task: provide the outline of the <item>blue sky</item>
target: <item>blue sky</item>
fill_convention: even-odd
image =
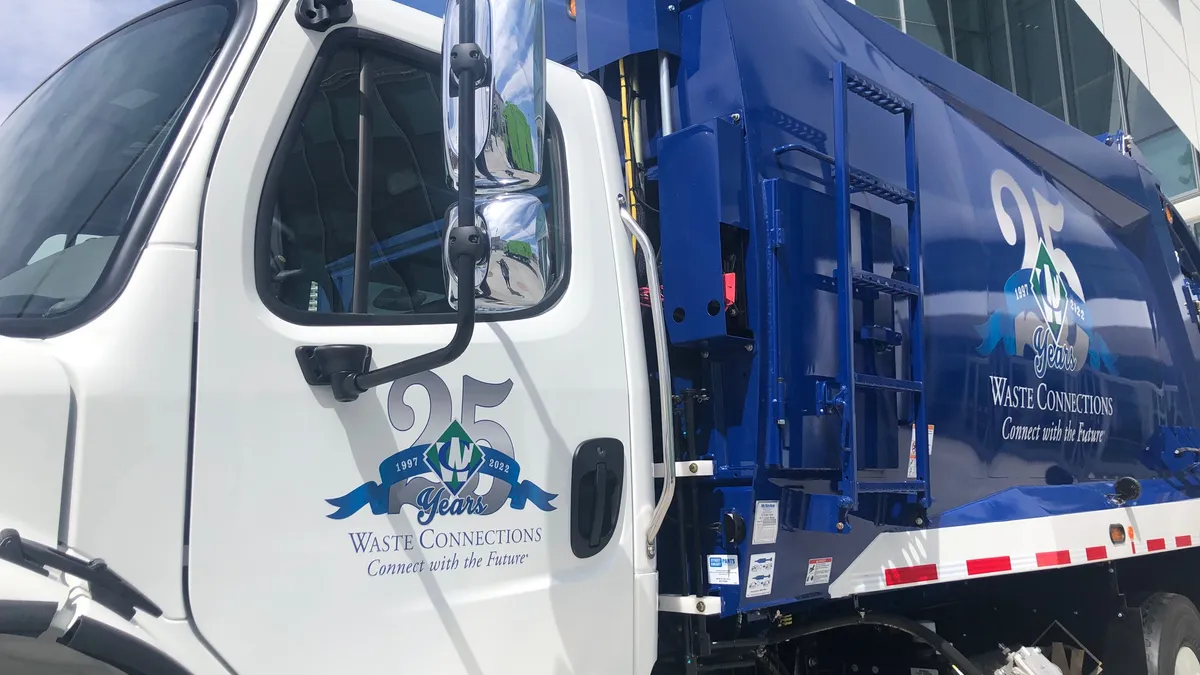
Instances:
[[[0,69],[0,120],[6,117],[19,102],[61,64],[95,39],[128,20],[165,2],[165,0],[35,0],[31,2],[0,1],[4,6],[5,25],[21,28],[0,31],[0,53],[6,56],[5,68]],[[444,7],[444,0],[402,0],[406,4],[440,16]]]

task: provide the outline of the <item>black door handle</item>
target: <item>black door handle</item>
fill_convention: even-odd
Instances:
[[[624,449],[620,440],[609,438],[587,440],[577,448],[573,460],[571,490],[571,544],[573,553],[580,558],[591,557],[605,548],[614,533],[619,518],[623,487]]]
[[[589,547],[593,549],[598,548],[603,528],[603,522],[608,503],[607,488],[607,465],[603,461],[596,465],[594,473],[594,491],[596,498],[589,541]]]

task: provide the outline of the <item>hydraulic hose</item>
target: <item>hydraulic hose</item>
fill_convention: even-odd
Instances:
[[[765,639],[768,643],[777,643],[836,629],[857,626],[883,626],[909,634],[929,645],[945,658],[963,675],[984,675],[983,671],[974,665],[950,643],[919,622],[901,616],[879,613],[865,613],[848,615],[796,626],[770,633]],[[753,650],[763,645],[765,638],[746,638],[713,643],[712,651]]]

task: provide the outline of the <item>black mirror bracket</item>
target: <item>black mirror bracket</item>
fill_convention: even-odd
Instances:
[[[371,349],[364,345],[345,345],[301,346],[296,348],[296,356],[306,382],[312,386],[330,386],[335,400],[342,402],[352,402],[371,388],[444,365],[458,358],[466,349],[473,335],[475,314],[474,273],[476,263],[489,251],[479,228],[473,225],[456,227],[450,234],[451,255],[455,262],[458,296],[458,309],[456,330],[449,344],[435,351],[375,370],[370,370]]]
[[[463,74],[470,76],[475,88],[484,83],[489,75],[490,63],[488,59],[482,55],[482,48],[476,42],[457,44],[451,48],[451,71],[455,76],[449,80],[450,97],[457,97],[459,93],[458,83]]]
[[[474,173],[468,169],[466,180],[459,180],[459,225],[450,230],[448,238],[448,253],[457,284],[457,320],[455,332],[449,344],[437,350],[375,370],[370,370],[371,349],[364,345],[299,346],[296,355],[306,382],[312,386],[329,386],[335,399],[340,402],[351,402],[374,387],[450,363],[464,353],[472,338],[475,324],[475,267],[490,255],[490,242],[476,222]],[[474,0],[463,0],[460,28],[461,42],[452,48],[451,68],[455,74],[459,100],[459,148],[469,151],[475,147],[474,92],[480,81],[488,72],[488,64],[479,45],[474,42],[475,22]],[[315,7],[350,8],[351,0],[300,0],[300,8]],[[301,18],[319,19],[302,14]]]
[[[295,15],[298,23],[305,29],[323,33],[336,25],[348,22],[353,16],[354,10],[352,0],[298,0]]]

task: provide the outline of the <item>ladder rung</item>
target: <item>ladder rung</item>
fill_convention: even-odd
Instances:
[[[877,376],[859,373],[855,375],[855,384],[862,387],[882,390],[903,391],[919,393],[923,392],[923,385],[919,382]]]
[[[851,192],[866,192],[896,204],[906,204],[914,201],[914,194],[907,189],[890,183],[857,168],[849,167]],[[834,164],[834,157],[801,143],[794,143],[776,147],[773,153],[777,156],[795,151],[803,153],[827,164]]]
[[[870,174],[853,168],[850,171],[850,184],[852,192],[866,192],[896,204],[908,204],[914,201],[914,194],[905,188],[899,187]]]
[[[846,67],[846,88],[868,101],[893,114],[898,114],[910,111],[912,107],[910,102],[868,78]]]
[[[920,292],[920,287],[914,284],[858,269],[852,269],[852,283],[854,287],[895,295],[906,295],[916,297]]]
[[[880,493],[903,494],[912,494],[924,492],[927,487],[925,481],[921,480],[911,480],[913,481],[890,482],[857,482],[857,489],[859,493]]]

